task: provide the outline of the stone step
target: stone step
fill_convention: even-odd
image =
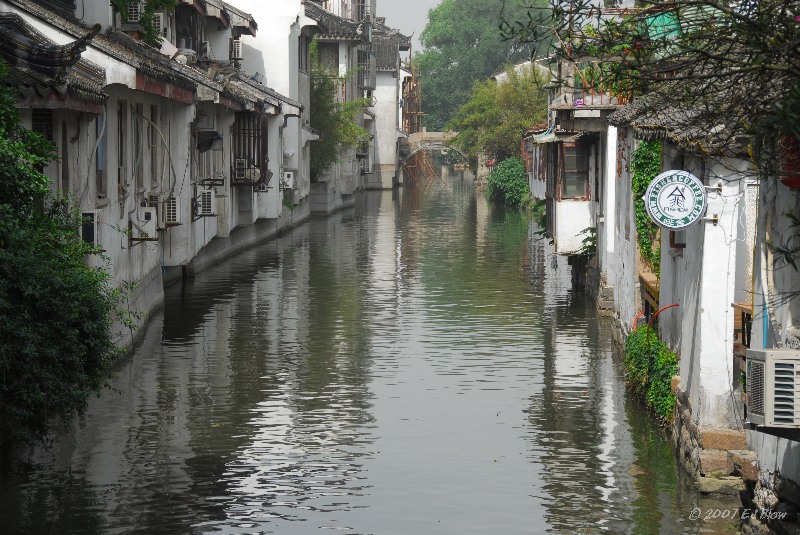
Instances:
[[[727,452],[728,464],[728,470],[730,474],[740,475],[745,482],[753,482],[758,481],[759,475],[759,467],[756,453],[749,450],[733,450]]]
[[[730,469],[728,452],[723,450],[716,450],[704,449],[699,451],[698,466],[701,476],[727,476],[733,474],[733,471]]]
[[[701,447],[708,450],[722,450],[729,451],[746,449],[746,438],[744,430],[740,430],[720,428],[712,428],[704,427],[700,429],[700,438],[699,442]]]
[[[704,477],[700,476],[695,484],[697,490],[702,493],[708,493],[730,495],[737,495],[746,488],[742,479],[736,476],[714,477]]]

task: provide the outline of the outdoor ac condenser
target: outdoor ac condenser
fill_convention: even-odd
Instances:
[[[782,348],[758,350],[747,349],[746,391],[747,399],[747,418],[750,423],[768,427],[800,427],[800,351]]]

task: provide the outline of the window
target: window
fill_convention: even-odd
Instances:
[[[136,180],[137,191],[142,191],[144,188],[144,127],[144,112],[143,105],[139,103],[136,106],[136,116],[133,124],[134,128],[134,172]]]
[[[104,119],[97,117],[95,121],[96,127],[96,136],[98,141],[97,145],[96,164],[96,193],[98,198],[105,198],[107,195],[106,170],[106,140]]]
[[[150,108],[150,121],[148,129],[148,142],[150,158],[151,187],[156,189],[159,182],[159,160],[161,141],[160,136],[156,128],[156,124],[158,124],[158,107],[153,104]]]
[[[588,197],[589,160],[589,146],[585,144],[567,143],[562,144],[563,171],[560,194],[561,198],[584,198]]]
[[[121,101],[118,103],[117,116],[117,145],[118,189],[120,194],[124,194],[126,190],[127,180],[126,172],[127,162],[126,158],[127,138],[127,101]]]
[[[199,44],[203,41],[202,26],[199,22],[199,16],[195,10],[195,6],[184,4],[180,4],[175,8],[176,40],[176,46],[180,49],[189,49],[200,53]]]
[[[679,249],[685,248],[686,244],[686,230],[671,230],[669,235],[670,243],[670,248]]]
[[[42,135],[42,137],[48,141],[53,142],[53,114],[51,109],[34,109],[32,113],[32,126],[31,130]],[[44,168],[41,166],[37,166],[37,170],[40,172],[44,172]]]
[[[367,50],[363,50],[359,49],[357,52],[358,60],[358,64],[357,68],[358,72],[358,87],[361,89],[366,89],[371,88],[370,58],[370,52]]]
[[[233,155],[232,184],[251,185],[258,182],[265,174],[266,168],[267,138],[265,124],[265,117],[255,113],[237,113],[233,127]]]
[[[334,74],[338,74],[339,70],[339,47],[338,43],[318,43],[318,60],[319,66],[325,70]]]
[[[310,72],[310,43],[309,38],[301,34],[298,39],[298,67],[300,71],[306,73]]]
[[[69,194],[70,182],[70,178],[69,161],[70,163],[68,136],[67,129],[67,122],[62,120],[61,127],[61,152],[60,156],[61,178],[61,184],[60,188],[63,195]]]
[[[361,21],[365,18],[367,13],[366,0],[353,0],[353,20],[357,21]]]

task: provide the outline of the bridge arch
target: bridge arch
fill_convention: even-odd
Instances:
[[[456,137],[457,133],[452,131],[444,132],[430,132],[423,130],[408,136],[409,153],[403,157],[403,161],[406,161],[422,150],[435,151],[454,151],[466,162],[470,161],[468,156],[458,149],[447,144]]]

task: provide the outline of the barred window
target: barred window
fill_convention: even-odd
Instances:
[[[233,168],[232,172],[233,182],[246,183],[258,182],[262,176],[266,175],[267,133],[265,121],[265,116],[254,113],[243,112],[237,113],[233,128]]]

